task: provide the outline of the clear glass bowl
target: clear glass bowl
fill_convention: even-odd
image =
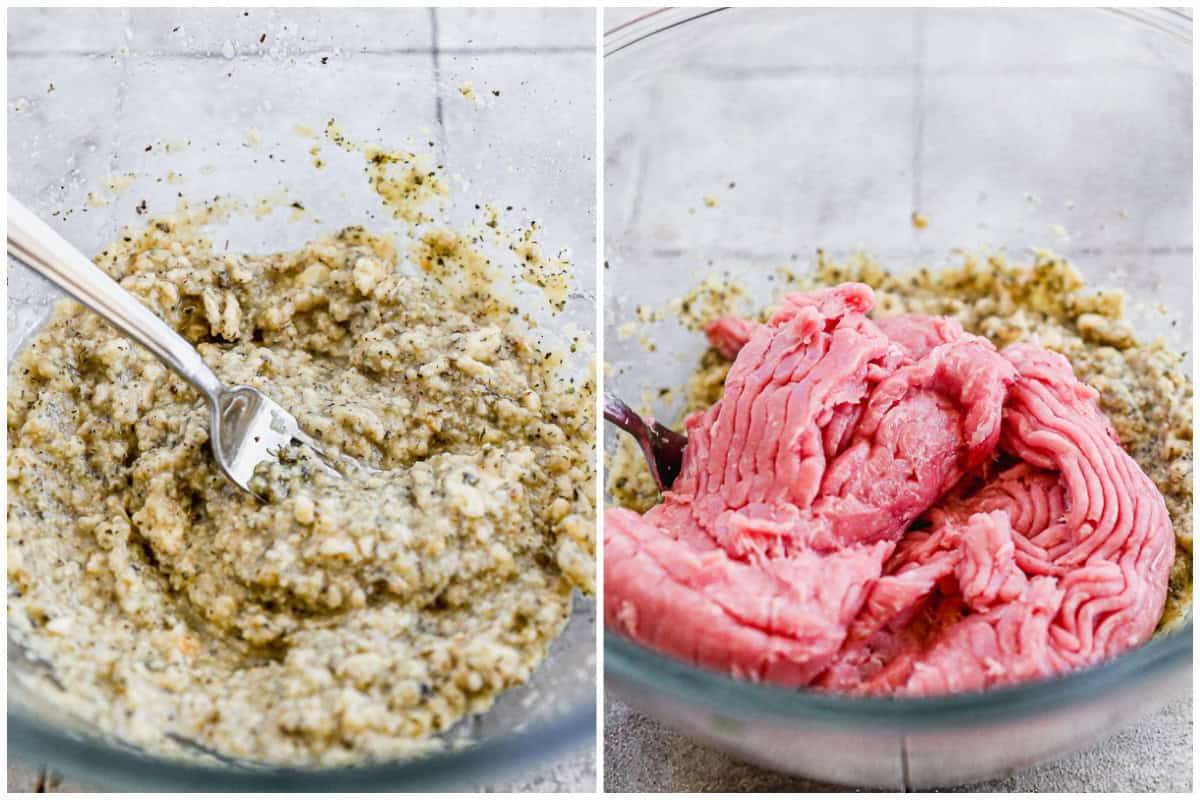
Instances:
[[[544,331],[551,336],[568,322],[591,334],[595,329],[594,13],[588,10],[537,11],[445,10],[22,9],[9,11],[8,189],[86,252],[96,252],[124,226],[141,221],[134,208],[145,199],[151,214],[173,211],[179,192],[193,201],[232,195],[250,202],[272,196],[282,209],[260,219],[244,213],[213,229],[213,240],[235,251],[276,252],[351,223],[382,231],[397,229],[364,177],[362,155],[343,152],[319,135],[326,122],[335,118],[350,138],[391,147],[432,147],[453,177],[451,218],[458,223],[475,216],[475,203],[514,207],[500,218],[507,228],[538,220],[546,252],[571,251],[576,280],[567,311]],[[568,627],[530,683],[505,694],[487,714],[465,721],[446,735],[452,741],[468,735],[474,743],[426,759],[327,771],[187,765],[132,750],[58,711],[52,697],[31,687],[36,675],[10,645],[8,680],[8,754],[32,764],[46,764],[80,782],[112,788],[273,789],[411,789],[491,783],[585,744],[595,732],[595,608],[593,599],[578,597]],[[43,321],[59,293],[26,269],[9,262],[8,358]],[[128,189],[105,188],[108,177],[137,174]],[[309,213],[290,223],[291,200],[301,201]],[[326,167],[316,170],[309,149],[319,145]],[[88,207],[88,192],[111,204]],[[469,101],[460,90],[469,82],[477,98]],[[308,138],[296,125],[315,128],[318,139]],[[528,308],[542,310],[541,300],[531,294]]]
[[[836,259],[866,249],[892,270],[953,262],[952,248],[1004,250],[1017,257],[1040,245],[1071,257],[1091,284],[1127,289],[1140,332],[1163,335],[1179,350],[1189,350],[1192,330],[1192,65],[1190,16],[1173,11],[1027,10],[676,10],[656,11],[606,33],[605,353],[608,391],[638,401],[647,388],[682,385],[706,345],[672,318],[640,329],[657,347],[651,354],[619,328],[636,319],[636,307],[661,308],[711,273],[731,273],[748,285],[758,306],[769,300],[773,268],[809,269],[819,247]],[[658,655],[610,632],[605,641],[606,684],[634,706],[714,746],[766,767],[822,780],[865,787],[914,788],[945,786],[995,776],[1086,745],[1168,701],[1191,681],[1191,613],[1184,623],[1136,651],[1081,673],[977,694],[906,700],[830,696],[745,683]],[[658,402],[655,416],[673,420],[679,407]],[[929,218],[927,229],[910,224],[914,211]]]

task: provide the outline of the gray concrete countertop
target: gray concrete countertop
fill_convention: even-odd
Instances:
[[[1087,750],[1014,775],[967,786],[955,787],[948,791],[979,792],[1189,792],[1192,788],[1193,760],[1193,728],[1192,695],[1190,691],[1160,711]],[[852,790],[763,770],[696,743],[681,734],[637,712],[611,695],[606,696],[604,783],[607,792],[839,792]]]
[[[466,791],[480,791],[510,793],[540,793],[591,792],[597,789],[594,751],[590,746],[552,764],[500,783],[469,787]],[[8,765],[7,788],[9,792],[86,792],[95,790],[45,767],[33,767],[23,763],[10,760]]]

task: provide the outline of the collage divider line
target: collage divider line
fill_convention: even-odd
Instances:
[[[604,137],[604,6],[597,6],[595,10],[595,171],[595,190],[596,200],[594,212],[596,291],[595,316],[595,367],[596,379],[594,452],[596,460],[595,479],[596,484],[595,557],[595,604],[596,608],[595,641],[596,732],[595,751],[595,792],[604,792],[604,704],[603,595],[604,591],[603,568],[603,489],[605,485],[603,450],[603,403],[605,354],[604,345],[604,227],[605,164]]]

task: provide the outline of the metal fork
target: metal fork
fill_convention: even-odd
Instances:
[[[258,463],[277,460],[281,448],[296,441],[312,449],[324,470],[340,476],[324,448],[302,430],[293,415],[259,390],[245,385],[225,386],[202,359],[194,347],[109,276],[9,194],[7,231],[9,256],[41,274],[152,353],[205,396],[211,411],[210,439],[214,456],[223,473],[238,487],[253,494],[249,484]]]

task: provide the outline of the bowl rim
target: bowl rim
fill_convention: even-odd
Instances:
[[[10,706],[8,713],[8,742],[14,753],[40,758],[50,754],[71,768],[71,779],[111,786],[140,787],[157,790],[201,788],[205,791],[327,791],[333,789],[365,791],[389,788],[436,790],[495,780],[529,764],[533,752],[541,762],[595,737],[596,711],[594,703],[582,705],[531,730],[486,740],[461,750],[449,750],[414,759],[327,768],[288,767],[236,770],[223,766],[189,763],[109,744],[92,736],[68,734],[31,718]]]
[[[753,683],[664,656],[606,628],[604,639],[606,676],[676,700],[737,719],[753,718],[797,721],[874,730],[882,726],[896,730],[957,729],[965,723],[976,724],[1042,715],[1049,711],[1083,705],[1132,681],[1145,682],[1169,676],[1191,665],[1193,624],[1190,618],[1178,627],[1141,647],[1085,669],[1045,679],[978,691],[919,698],[868,697],[842,695]]]
[[[722,12],[756,10],[743,7],[723,7],[703,9],[683,7],[657,7],[621,24],[603,30],[603,54],[606,58],[643,40],[679,26]],[[1046,10],[1067,11],[1097,11],[1129,20],[1157,30],[1189,45],[1192,41],[1193,16],[1190,9],[1159,7],[1126,7],[1122,8],[1059,8]],[[871,11],[865,8],[855,9],[847,7],[839,10]],[[974,10],[989,11],[1005,10],[998,7]],[[1027,11],[1036,9],[1014,7],[1012,11]],[[792,12],[805,10],[792,7]],[[958,9],[965,12],[972,9]]]
[[[973,724],[1039,715],[1050,710],[1082,705],[1129,682],[1167,677],[1191,665],[1193,632],[1192,613],[1190,607],[1185,618],[1141,647],[1086,668],[1040,680],[974,692],[919,698],[866,697],[841,695],[753,683],[663,655],[605,627],[604,636],[604,673],[618,685],[627,684],[735,719],[752,718],[801,721],[843,728],[954,729],[965,723]],[[677,27],[738,8],[695,9],[697,8],[657,8],[604,31],[603,40],[604,60],[636,44]],[[1166,8],[1102,8],[1081,10],[1099,11],[1149,27],[1190,46],[1192,39],[1192,11]]]

